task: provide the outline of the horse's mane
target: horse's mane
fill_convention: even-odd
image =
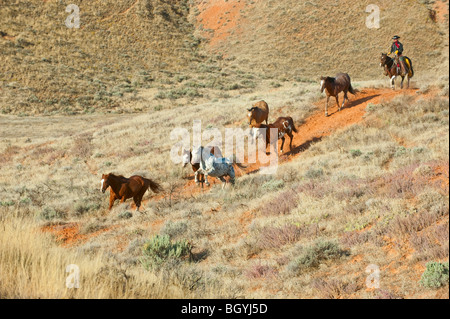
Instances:
[[[128,180],[128,178],[122,175],[117,175],[113,173],[110,173],[109,175],[122,180]]]

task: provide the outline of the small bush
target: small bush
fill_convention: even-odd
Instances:
[[[44,220],[50,220],[57,219],[61,218],[61,219],[66,217],[66,213],[62,211],[55,209],[51,207],[44,207],[44,209],[38,213],[38,218]]]
[[[187,240],[183,240],[172,242],[168,235],[159,236],[161,235],[157,235],[144,244],[143,251],[144,257],[143,255],[142,262],[143,266],[147,269],[158,269],[164,264],[169,261],[173,261],[182,259],[191,256],[192,247]]]
[[[262,189],[271,191],[275,191],[276,190],[284,187],[284,181],[282,180],[273,179],[266,182],[262,185]]]
[[[93,211],[100,209],[100,207],[101,205],[97,203],[87,202],[78,202],[74,205],[73,212],[75,216],[81,216],[88,212]]]
[[[352,282],[353,283],[343,281],[339,279],[331,279],[327,280],[320,278],[312,281],[312,287],[316,289],[324,298],[329,299],[336,299],[341,298],[345,295],[351,294],[357,291],[361,287],[358,287],[356,283]]]
[[[350,150],[350,153],[353,158],[354,158],[358,157],[362,155],[362,152],[358,149],[354,150]]]
[[[188,227],[187,223],[183,221],[176,222],[168,221],[163,225],[163,226],[161,230],[161,235],[166,235],[172,238],[182,235],[187,231]]]
[[[127,211],[122,211],[124,212],[120,212],[118,215],[118,218],[121,219],[128,219],[132,218],[133,214],[131,212]]]
[[[325,240],[318,240],[312,245],[308,247],[302,252],[301,256],[291,262],[288,266],[288,270],[297,274],[309,268],[314,268],[319,266],[322,261],[336,259],[347,253],[343,250],[342,250],[336,242]]]
[[[290,213],[292,209],[298,206],[298,194],[294,190],[290,189],[289,190],[281,192],[279,196],[259,208],[260,213],[264,216],[275,215],[285,215]]]
[[[245,273],[246,277],[253,279],[259,278],[276,277],[277,275],[277,271],[275,268],[268,265],[264,265],[260,263],[259,263],[252,265]]]
[[[302,233],[302,229],[294,225],[288,225],[290,224],[279,227],[274,227],[268,226],[263,228],[259,236],[259,240],[257,241],[257,245],[262,249],[278,248],[290,243],[294,243],[299,240]]]
[[[449,262],[444,263],[436,262],[430,262],[426,264],[426,269],[422,276],[420,281],[419,281],[422,286],[429,288],[439,288],[443,286],[448,284],[449,280]]]
[[[310,170],[309,168],[305,174],[305,177],[311,179],[316,179],[324,175],[324,173],[323,169],[319,168],[320,169],[315,169],[311,168]]]

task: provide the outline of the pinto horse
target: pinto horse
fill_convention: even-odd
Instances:
[[[219,148],[215,147],[217,150],[213,153],[210,147],[206,147],[200,146],[192,151],[184,150],[183,161],[184,166],[188,163],[187,159],[189,155],[189,160],[195,172],[195,180],[198,184],[198,175],[203,175],[206,187],[210,185],[208,181],[208,176],[214,177],[220,179],[222,183],[222,188],[224,188],[227,182],[224,177],[229,176],[231,184],[235,184],[235,171],[233,166],[237,166],[241,169],[245,169],[246,167],[236,161],[236,156],[234,155],[230,158],[223,158]],[[196,171],[193,165],[198,164],[198,168]]]
[[[276,140],[282,139],[281,149],[281,153],[283,153],[283,149],[285,141],[285,135],[289,135],[290,140],[289,146],[292,151],[292,144],[293,136],[292,132],[298,133],[297,129],[292,118],[293,117],[279,117],[275,122],[268,125],[263,124],[253,125],[251,129],[257,129],[253,132],[256,132],[255,137],[259,134],[263,136],[261,129],[265,129],[265,136],[266,148],[270,144],[271,140],[270,133],[271,129],[277,129],[278,135]]]
[[[205,174],[197,173],[197,172],[200,168],[200,164],[198,161],[194,162],[192,160],[193,156],[191,151],[189,150],[183,149],[182,154],[182,158],[183,168],[189,163],[190,163],[195,174],[195,183],[197,184],[201,183],[203,188],[203,184],[205,180],[204,175]],[[222,153],[219,147],[218,146],[210,147],[211,146],[207,147],[210,151],[210,155],[211,154],[219,158],[222,158]]]
[[[142,198],[145,192],[150,188],[153,192],[158,193],[162,191],[162,187],[157,183],[149,179],[136,175],[127,178],[123,176],[117,176],[111,173],[109,174],[102,174],[101,186],[101,190],[104,194],[108,187],[111,187],[110,192],[109,210],[111,210],[113,205],[116,200],[120,199],[120,203],[123,203],[126,199],[133,198],[134,202],[136,205],[136,211],[139,211],[141,204]]]
[[[406,74],[401,74],[401,71],[398,66],[395,60],[384,53],[382,53],[380,59],[380,66],[384,68],[384,75],[389,76],[392,89],[395,90],[395,80],[397,76],[401,76],[402,79],[401,84],[401,89],[403,89],[403,84]],[[412,65],[412,61],[408,57],[404,57],[407,74],[408,78],[407,87],[408,89],[410,84],[410,80],[414,75],[414,71]]]
[[[349,75],[345,73],[338,73],[335,78],[329,77],[320,77],[321,83],[321,94],[325,89],[327,98],[325,109],[325,116],[328,116],[328,105],[330,96],[334,96],[336,100],[339,112],[345,104],[345,100],[349,100],[347,95],[347,91],[354,95],[357,93],[353,88],[351,84],[351,80]],[[344,99],[342,105],[339,104],[339,100],[338,95],[340,92],[344,92]]]

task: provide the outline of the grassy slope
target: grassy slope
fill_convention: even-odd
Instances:
[[[254,57],[230,35],[228,39],[230,56],[220,59],[215,56],[200,62],[197,73],[188,72],[188,78],[176,78],[175,73],[155,73],[164,77],[157,85],[127,93],[129,86],[123,86],[121,103],[123,110],[153,110],[145,114],[101,114],[67,117],[1,117],[0,178],[2,225],[0,259],[0,282],[11,283],[0,287],[0,297],[142,297],[157,298],[184,297],[343,298],[412,297],[421,298],[448,297],[448,289],[424,289],[418,283],[427,261],[448,261],[448,78],[439,84],[442,90],[428,87],[429,79],[443,76],[441,71],[419,75],[421,90],[415,95],[398,96],[394,101],[368,106],[365,121],[343,129],[313,145],[296,158],[281,166],[275,176],[247,175],[239,178],[235,189],[222,192],[217,185],[205,193],[192,186],[190,169],[183,170],[167,160],[172,143],[167,137],[174,127],[191,127],[193,119],[202,118],[203,127],[245,126],[242,110],[255,100],[267,99],[274,115],[287,111],[299,123],[316,109],[317,85],[304,82],[285,82],[270,78],[272,72],[281,78],[289,75],[284,59],[295,65],[296,57],[280,59],[274,51],[268,55],[277,68],[269,72],[263,67],[267,60],[257,53]],[[2,108],[7,104],[14,112],[49,111],[49,105],[27,100],[30,93],[48,98],[61,93],[60,88],[50,86],[47,93],[23,88],[23,83],[30,87],[62,73],[60,63],[40,61],[41,56],[28,51],[38,48],[51,55],[44,45],[21,48],[19,38],[0,39],[2,46],[36,61],[19,67],[28,73],[15,73],[18,63],[6,64],[5,68],[25,81],[3,81]],[[99,192],[99,174],[111,171],[127,175],[140,173],[164,182],[167,191],[164,198],[147,196],[147,214],[135,214],[127,220],[128,205],[117,207],[111,214],[106,211],[106,196]],[[167,265],[160,275],[143,269],[139,261],[145,241],[156,234],[170,234],[173,239],[188,239],[193,243],[196,262]],[[125,58],[116,62],[125,67],[108,74],[100,73],[106,92],[127,81],[122,70],[139,73],[141,65],[130,66]],[[75,262],[86,272],[82,290],[70,291],[63,289],[66,265]],[[382,272],[382,291],[365,288],[367,264],[378,264]],[[270,33],[261,31],[262,38],[255,39],[258,49],[264,39],[288,52],[295,47],[285,41],[286,32]],[[88,74],[75,76],[68,84],[75,90],[96,90],[88,70]],[[186,88],[201,91],[194,103],[189,95],[178,98],[154,98],[158,95],[175,95]],[[283,11],[284,5],[268,2],[247,14],[266,16],[270,5]],[[436,34],[435,25],[428,22],[416,27],[419,39],[425,30],[431,30],[431,40]],[[318,241],[328,242],[327,259],[321,259],[320,249],[308,249]],[[81,38],[76,40],[80,50],[68,54],[78,64],[86,63],[80,54],[84,44]],[[82,106],[60,105],[60,101],[52,106],[55,111],[67,106],[70,112],[87,109]],[[414,12],[427,21],[425,8],[412,1]],[[302,3],[302,8],[313,7],[310,17],[319,17],[324,9]],[[11,24],[7,32],[13,35],[22,27]],[[357,87],[381,84],[376,81],[355,83]],[[314,73],[333,69],[315,64]],[[130,22],[124,14],[116,18],[127,26]],[[129,0],[118,12],[123,12],[135,2]],[[311,261],[308,267],[300,267],[299,260]],[[233,59],[234,48],[240,48],[242,54]],[[276,27],[291,28],[287,20]],[[297,77],[309,76],[305,73],[292,70]],[[131,61],[142,61],[138,51]],[[174,55],[174,66],[184,57]],[[41,8],[55,8],[51,1]],[[405,41],[410,51],[418,48]],[[112,23],[110,29],[119,32],[118,26]],[[26,79],[25,74],[34,74],[36,78]],[[66,15],[58,10],[58,16],[64,20]],[[49,65],[34,67],[39,61]],[[33,34],[28,28],[23,35]],[[448,53],[443,62],[448,66]],[[416,51],[419,58],[426,53]],[[188,49],[187,60],[193,57]],[[376,66],[366,72],[376,72]],[[54,54],[61,60],[65,55]]]
[[[447,73],[439,67],[446,59],[442,55],[442,48],[445,42],[444,31],[439,28],[439,24],[432,21],[429,15],[429,10],[423,1],[377,1],[381,13],[380,29],[367,29],[365,22],[369,14],[364,11],[370,2],[336,1],[300,1],[243,1],[246,5],[235,17],[238,21],[235,27],[228,29],[225,34],[220,33],[221,27],[217,27],[216,34],[222,37],[221,41],[214,41],[215,32],[204,32],[213,38],[211,50],[225,53],[234,65],[244,65],[261,73],[290,78],[294,76],[301,78],[311,78],[316,79],[322,75],[332,76],[338,72],[348,72],[354,79],[365,80],[379,78],[380,70],[376,67],[381,52],[386,52],[390,45],[390,40],[394,34],[400,34],[405,48],[405,54],[413,59],[418,76],[430,74],[429,70],[439,70],[441,75]],[[225,24],[231,20],[228,12],[222,12],[222,16],[210,15],[206,7],[204,15],[200,14],[199,23],[210,26]]]
[[[343,70],[358,80],[382,79],[378,63],[379,53],[388,49],[392,34],[401,34],[408,55],[413,59],[416,70],[416,78],[434,81],[447,73],[440,67],[449,57],[441,52],[448,42],[445,29],[428,16],[433,1],[380,1],[381,29],[370,30],[365,27],[365,3],[316,1],[218,1],[212,11],[208,3],[193,1],[130,0],[124,1],[91,1],[81,4],[81,28],[77,30],[66,29],[64,22],[68,15],[65,11],[68,1],[33,1],[4,4],[0,7],[1,28],[0,51],[3,62],[0,67],[0,81],[2,92],[0,99],[1,112],[25,115],[61,113],[65,114],[88,113],[98,110],[110,112],[138,112],[204,102],[212,99],[232,96],[268,86],[278,86],[282,80],[314,81],[321,75],[331,75]],[[407,19],[397,19],[407,11]]]
[[[242,123],[242,97],[188,107],[182,115],[176,109],[141,115],[122,115],[74,117],[70,124],[64,117],[37,118],[31,128],[26,117],[2,125],[6,139],[2,151],[1,189],[3,194],[1,212],[8,229],[19,219],[28,233],[37,227],[46,227],[46,232],[18,246],[38,245],[32,258],[41,258],[40,241],[53,247],[49,263],[59,275],[67,254],[80,253],[77,261],[105,286],[100,295],[91,285],[74,296],[155,297],[237,297],[325,298],[422,297],[426,298],[447,296],[445,288],[439,290],[423,289],[418,283],[426,262],[432,260],[448,261],[448,108],[448,99],[426,95],[399,95],[394,101],[369,106],[364,122],[343,129],[313,145],[294,159],[282,165],[275,176],[247,175],[239,178],[235,189],[221,190],[217,184],[210,191],[190,193],[190,181],[181,178],[192,175],[189,168],[183,170],[166,159],[173,143],[167,138],[172,129],[181,124],[188,129],[196,117],[204,119],[203,127],[223,122]],[[99,174],[110,171],[130,175],[137,172],[163,182],[167,192],[146,203],[146,214],[133,213],[129,220],[124,213],[130,209],[127,205],[117,207],[111,214],[106,211],[107,196],[99,193]],[[172,239],[187,239],[193,243],[196,262],[167,265],[161,274],[145,271],[139,261],[145,241],[157,234],[169,234]],[[272,102],[274,114],[287,105],[296,119],[305,118],[312,110],[311,100],[302,100],[306,92],[315,91],[315,85],[299,90],[298,86],[279,89],[266,95]],[[22,268],[19,278],[31,271],[43,288],[29,291],[25,283],[19,281],[16,289],[4,287],[0,293],[5,296],[51,297],[59,277],[43,280],[36,262]],[[382,272],[382,292],[365,288],[366,267],[370,264],[378,264]],[[328,252],[330,260],[321,259],[320,251],[311,249],[308,259],[314,261],[310,266],[299,268],[297,261],[318,241],[331,242]],[[107,272],[113,273],[132,290],[106,290],[109,282],[98,274],[100,263]],[[138,282],[152,283],[161,288],[170,283],[170,291],[160,289],[150,295]],[[2,255],[0,261],[10,269],[20,261]],[[8,236],[2,243],[14,241],[13,230],[1,234]],[[10,272],[2,272],[2,282],[11,280]],[[23,132],[17,137],[6,132]],[[61,246],[51,242],[52,235]],[[28,140],[30,129],[35,135]],[[160,123],[161,130],[152,129]],[[223,115],[224,107],[230,111]]]

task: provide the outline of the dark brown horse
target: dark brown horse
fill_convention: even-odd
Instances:
[[[290,150],[292,150],[292,144],[293,136],[292,132],[298,132],[291,117],[279,117],[275,122],[268,125],[262,124],[253,124],[251,129],[266,129],[265,135],[266,147],[271,143],[270,129],[277,129],[278,135],[277,139],[282,139],[281,149],[281,153],[283,153],[283,149],[285,141],[285,135],[288,135],[290,138]],[[255,138],[256,140],[256,135]]]
[[[407,74],[401,74],[401,69],[398,65],[398,60],[397,62],[386,54],[382,52],[380,59],[380,66],[384,68],[384,75],[389,76],[392,89],[395,89],[395,80],[397,76],[402,76],[401,89],[403,89],[403,84],[405,76],[407,75],[408,79],[407,88],[409,88],[410,82],[410,78],[414,77],[414,71],[412,65],[412,61],[408,57],[404,57],[405,61],[405,66]]]
[[[110,192],[109,211],[113,205],[116,200],[120,199],[120,203],[123,203],[126,199],[133,198],[134,202],[136,205],[136,210],[138,211],[141,205],[142,198],[145,192],[150,188],[153,192],[157,193],[162,191],[162,187],[157,183],[149,179],[136,175],[127,178],[123,176],[117,176],[111,173],[102,175],[101,186],[101,190],[104,194],[108,187],[111,187]]]
[[[325,109],[325,116],[328,116],[328,105],[330,97],[331,96],[335,97],[337,105],[340,111],[345,104],[345,100],[349,101],[347,94],[349,92],[354,95],[356,94],[356,91],[352,88],[350,76],[345,73],[338,73],[335,78],[329,77],[320,77],[321,83],[321,94],[325,89],[327,98]],[[338,95],[340,92],[344,92],[344,99],[342,105],[339,104],[339,100]]]

